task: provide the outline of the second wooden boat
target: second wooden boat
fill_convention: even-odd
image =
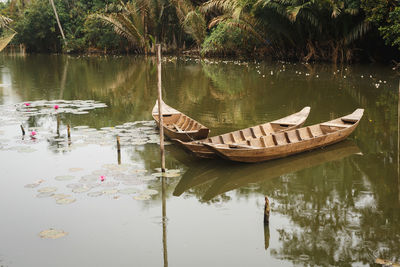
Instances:
[[[297,128],[304,124],[310,112],[310,107],[305,107],[300,111],[280,119],[244,129],[235,131],[201,140],[188,142],[183,142],[180,140],[174,140],[181,144],[185,148],[199,157],[206,158],[212,158],[216,157],[214,150],[204,145],[207,144],[233,144],[231,143],[247,145],[248,140],[258,138],[272,134]]]
[[[218,144],[204,143],[204,145],[215,151],[219,155],[229,160],[243,162],[259,162],[279,158],[325,146],[341,141],[348,137],[356,128],[363,115],[364,109],[357,109],[351,114],[326,122],[293,130],[287,131],[249,140],[246,145],[240,144]]]
[[[207,137],[210,131],[208,128],[191,118],[187,116],[181,112],[169,106],[162,101],[161,106],[162,110],[164,134],[171,139],[175,139],[180,140],[185,142],[194,140],[203,139]],[[153,118],[156,122],[158,127],[160,126],[159,123],[158,100],[152,110],[152,114]]]

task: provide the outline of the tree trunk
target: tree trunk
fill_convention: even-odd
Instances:
[[[54,2],[53,0],[49,0],[52,6],[53,10],[55,14],[56,20],[60,31],[65,44],[67,47],[67,42],[65,36],[60,22],[59,19]]]

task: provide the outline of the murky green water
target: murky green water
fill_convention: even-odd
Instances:
[[[196,159],[174,145],[167,145],[167,168],[172,169],[173,177],[161,179],[157,174],[160,161],[156,130],[150,112],[156,98],[156,68],[154,60],[131,57],[85,58],[37,55],[33,56],[1,56],[0,61],[0,170],[0,266],[214,266],[371,265],[378,258],[400,261],[400,183],[398,164],[398,75],[388,66],[371,65],[336,67],[329,65],[219,61],[200,62],[193,59],[165,58],[163,65],[163,99],[170,105],[203,123],[215,134],[246,127],[282,117],[311,105],[311,113],[306,124],[313,124],[347,114],[360,107],[365,109],[364,117],[356,131],[345,142],[323,149],[261,164],[234,164],[228,162]],[[41,238],[39,234],[48,229],[62,230],[69,234],[56,240]],[[270,226],[263,225],[264,196],[268,196],[271,203]],[[115,137],[121,135],[122,151],[118,159]],[[27,133],[22,140],[20,127],[22,123]],[[94,108],[94,102],[78,102],[74,100],[95,100],[98,106]],[[67,124],[71,125],[71,138],[67,137]],[[33,130],[37,133],[34,140],[29,136]],[[44,100],[66,100],[49,102]]]

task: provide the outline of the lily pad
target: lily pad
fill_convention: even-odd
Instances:
[[[103,193],[106,195],[112,195],[118,193],[118,190],[116,189],[106,189],[108,190],[103,190]]]
[[[158,191],[153,189],[149,189],[142,191],[141,194],[146,195],[157,195],[158,193]]]
[[[64,230],[58,230],[50,228],[51,229],[45,230],[39,233],[39,236],[44,239],[57,239],[65,236],[69,233],[62,231]]]
[[[82,187],[82,184],[74,183],[75,184],[70,184],[66,185],[67,188],[74,189]]]
[[[60,181],[67,181],[72,180],[76,177],[70,175],[66,175],[64,176],[59,176],[55,177],[55,180]]]
[[[96,192],[90,192],[86,194],[90,197],[98,197],[104,194],[104,192],[102,191],[98,191]]]
[[[52,192],[42,192],[38,194],[35,196],[39,198],[51,197],[55,194]]]
[[[110,181],[108,182],[102,182],[100,185],[100,186],[105,187],[115,187],[119,185],[119,182],[114,181]]]
[[[72,190],[72,192],[76,193],[80,193],[89,192],[87,191],[91,190],[91,188],[86,186],[81,186],[83,187],[79,187]]]
[[[60,198],[56,200],[56,203],[60,205],[64,205],[73,203],[77,200],[76,199],[70,198]]]
[[[132,197],[136,200],[147,200],[151,199],[151,196],[149,195],[144,195],[142,194],[140,195]]]
[[[60,193],[58,194],[54,194],[52,197],[56,199],[64,198],[68,198],[72,196],[70,195]]]
[[[38,192],[45,193],[53,192],[57,191],[57,188],[55,187],[43,187],[45,188],[41,188],[37,190]]]
[[[84,170],[83,168],[71,168],[70,167],[69,172],[78,172]]]
[[[135,188],[124,188],[126,189],[122,189],[118,191],[119,193],[124,194],[135,194],[139,192],[139,190]]]

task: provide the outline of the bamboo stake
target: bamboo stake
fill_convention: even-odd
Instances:
[[[157,71],[158,81],[157,85],[158,89],[158,111],[159,119],[160,139],[161,160],[161,171],[165,173],[165,161],[164,140],[163,119],[161,104],[162,102],[162,92],[161,71],[161,45],[157,43]]]
[[[166,179],[163,175],[162,177],[162,217],[163,237],[163,251],[164,267],[168,267],[168,263],[167,244],[167,231],[166,224],[167,220],[166,213],[166,186],[165,179]]]
[[[23,126],[21,124],[20,126],[22,133],[23,137],[25,135],[25,131]]]
[[[54,2],[53,0],[49,0],[52,6],[56,19],[57,23],[61,33],[63,39],[66,46],[67,46],[67,43],[63,30],[58,16],[55,5],[54,6]]]
[[[68,125],[67,123],[67,137],[70,138],[71,138],[70,127],[69,123]]]
[[[118,165],[122,164],[121,163],[121,153],[120,142],[120,138],[121,137],[117,136],[117,155]]]
[[[57,123],[57,127],[56,132],[59,137],[60,134],[59,129],[60,123],[60,119],[58,114],[56,115]]]
[[[264,224],[269,224],[270,209],[270,205],[269,200],[267,196],[265,196],[265,200],[264,215]]]

